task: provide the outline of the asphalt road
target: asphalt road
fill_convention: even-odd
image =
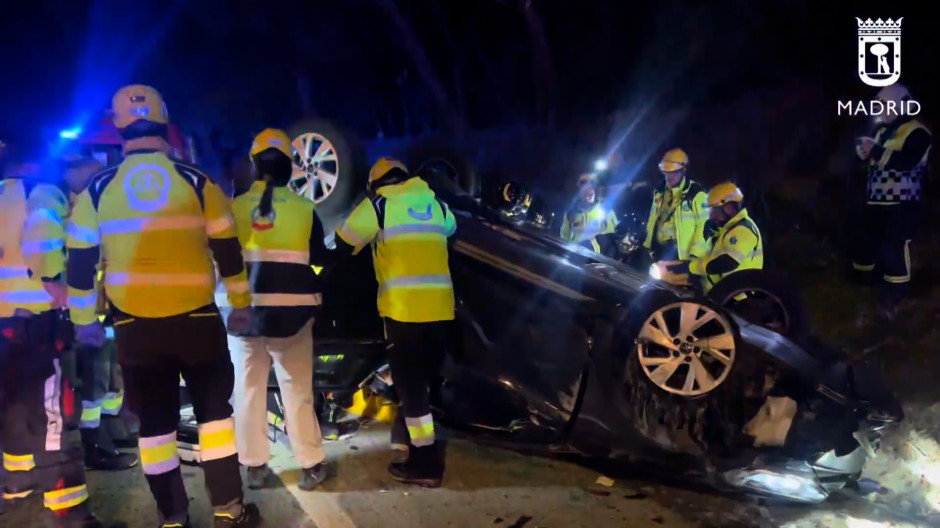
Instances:
[[[394,483],[386,474],[388,430],[384,425],[370,424],[353,436],[327,444],[328,457],[336,464],[336,476],[313,493],[298,490],[299,470],[283,440],[273,443],[272,465],[281,481],[271,489],[247,492],[248,500],[259,503],[267,528],[545,528],[604,527],[659,528],[764,526],[847,528],[907,527],[915,524],[881,522],[882,514],[867,500],[847,500],[814,508],[766,507],[697,490],[672,487],[652,481],[614,476],[612,485],[596,484],[600,472],[569,462],[519,454],[459,439],[450,442],[444,486],[433,491]],[[89,472],[92,505],[103,519],[125,521],[132,528],[156,527],[155,507],[139,469],[120,473]],[[201,471],[188,466],[184,472],[195,528],[211,527],[211,513],[203,488]],[[6,506],[0,518],[0,528],[36,527],[42,500]]]

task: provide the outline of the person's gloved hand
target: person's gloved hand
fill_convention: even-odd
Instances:
[[[229,333],[238,334],[246,334],[251,330],[252,320],[252,313],[250,307],[232,309],[227,319],[227,325]]]
[[[65,283],[58,281],[43,280],[42,285],[44,289],[52,298],[52,309],[58,309],[67,307],[68,295],[68,289]]]
[[[82,345],[86,346],[99,348],[103,346],[106,338],[104,327],[100,322],[96,321],[86,325],[74,325],[75,341],[78,345]]]
[[[672,263],[666,266],[667,271],[672,274],[681,275],[688,275],[690,272],[690,261],[682,261],[677,263]]]

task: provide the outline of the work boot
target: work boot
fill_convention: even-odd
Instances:
[[[216,515],[214,518],[214,528],[255,528],[259,526],[261,522],[261,518],[259,510],[255,504],[244,504],[241,514],[236,518]]]
[[[55,528],[127,528],[127,523],[103,523],[96,518],[90,511],[86,504],[86,502],[78,506],[70,508],[62,518],[52,514],[53,521],[52,526]]]
[[[85,454],[85,467],[90,470],[111,471],[120,471],[130,469],[137,466],[139,462],[139,458],[136,454],[122,453],[113,448],[109,449],[102,445],[97,441],[98,429],[82,429],[83,446]]]
[[[107,449],[112,446],[117,449],[134,449],[138,447],[139,436],[131,431],[124,422],[124,418],[119,415],[102,415],[100,429],[99,442],[104,444]],[[107,443],[103,442],[107,438]]]
[[[409,446],[407,445],[396,443],[391,443],[391,464],[402,464],[408,461],[409,454]]]
[[[265,488],[272,473],[269,467],[265,464],[258,466],[249,466],[247,469],[247,484],[250,489],[254,489],[256,490]]]
[[[302,473],[301,481],[298,487],[302,490],[307,491],[312,491],[323,482],[330,477],[330,468],[324,461],[312,467],[304,469]]]
[[[444,461],[440,445],[436,442],[434,445],[420,447],[410,446],[408,461],[398,464],[394,463],[389,465],[388,471],[394,479],[401,482],[419,485],[425,487],[435,488],[441,486],[444,470]]]
[[[189,517],[182,523],[167,523],[161,524],[159,528],[192,528],[190,522]]]

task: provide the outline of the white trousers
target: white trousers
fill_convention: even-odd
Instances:
[[[321,432],[314,409],[313,381],[314,357],[311,319],[296,335],[287,338],[245,337],[227,336],[235,371],[234,406],[237,449],[240,463],[247,466],[258,466],[268,463],[270,456],[269,430],[267,412],[267,388],[270,369],[273,363],[285,410],[285,419],[289,441],[293,452],[304,469],[323,462],[325,455]]]

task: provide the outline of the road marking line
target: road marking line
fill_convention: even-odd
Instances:
[[[272,455],[269,466],[277,475],[287,489],[295,498],[300,506],[318,528],[358,528],[354,522],[340,505],[338,501],[338,493],[319,491],[306,492],[298,488],[301,468],[292,454],[289,447],[279,442],[272,442]]]

